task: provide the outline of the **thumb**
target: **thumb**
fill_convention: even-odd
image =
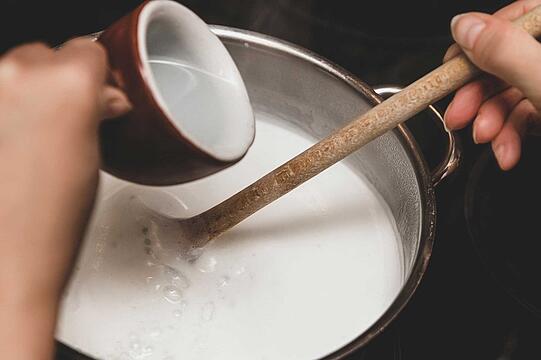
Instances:
[[[520,89],[527,98],[533,103],[537,110],[541,110],[541,50],[541,45],[530,35],[507,20],[480,13],[469,13],[456,16],[451,23],[453,37],[473,63],[481,69],[502,79],[506,82]]]
[[[106,85],[102,92],[101,100],[102,102],[102,106],[101,117],[104,119],[109,119],[113,118],[118,117],[125,114],[131,110],[132,106],[127,96],[119,89],[110,85]]]

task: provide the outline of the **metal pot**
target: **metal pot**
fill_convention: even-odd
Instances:
[[[246,85],[255,112],[264,112],[276,115],[291,122],[316,138],[322,138],[357,115],[366,111],[381,101],[381,97],[371,88],[343,69],[304,49],[280,40],[252,32],[213,25],[212,31],[218,35],[227,47],[238,67]],[[445,159],[434,171],[430,171],[414,139],[405,126],[400,126],[394,130],[382,136],[349,157],[345,161],[369,180],[387,203],[394,217],[402,241],[404,274],[403,287],[394,301],[380,318],[368,329],[347,345],[324,358],[330,360],[341,359],[355,352],[384,330],[405,306],[417,287],[426,269],[431,253],[435,233],[436,213],[434,186],[454,170],[458,165],[460,155],[454,136],[448,132],[448,147]],[[58,350],[58,359],[91,359],[60,343]],[[383,96],[400,90],[392,87],[378,89]],[[441,115],[431,106],[436,119],[442,120]]]

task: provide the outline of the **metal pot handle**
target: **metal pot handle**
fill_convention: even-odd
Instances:
[[[432,113],[435,120],[440,120],[448,137],[448,144],[445,156],[441,163],[431,172],[432,184],[435,186],[457,169],[461,160],[461,149],[459,141],[455,134],[446,127],[441,113],[431,104],[428,108]],[[382,86],[378,86],[374,87],[374,91],[379,95],[385,97],[395,94],[401,91],[403,87],[391,85],[386,85]]]

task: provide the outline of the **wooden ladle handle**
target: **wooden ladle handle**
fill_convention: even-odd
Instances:
[[[354,119],[349,123],[302,153],[228,199],[198,216],[198,222],[203,225],[202,233],[208,234],[208,240],[214,238],[262,208],[365,145],[423,110],[428,106],[459,88],[476,77],[481,72],[462,54],[442,65],[370,110]],[[535,37],[541,36],[541,6],[540,5],[513,22]]]

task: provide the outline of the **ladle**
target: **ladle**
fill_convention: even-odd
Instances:
[[[350,122],[300,154],[224,201],[204,212],[191,218],[177,219],[162,217],[158,225],[168,227],[168,231],[190,240],[190,246],[196,249],[201,247],[264,207],[360,148],[364,145],[420,112],[433,103],[454,91],[479,75],[481,71],[470,62],[465,55],[461,54],[442,65],[365,113],[355,118]],[[536,37],[541,35],[541,6],[538,6],[513,22],[517,26]]]

